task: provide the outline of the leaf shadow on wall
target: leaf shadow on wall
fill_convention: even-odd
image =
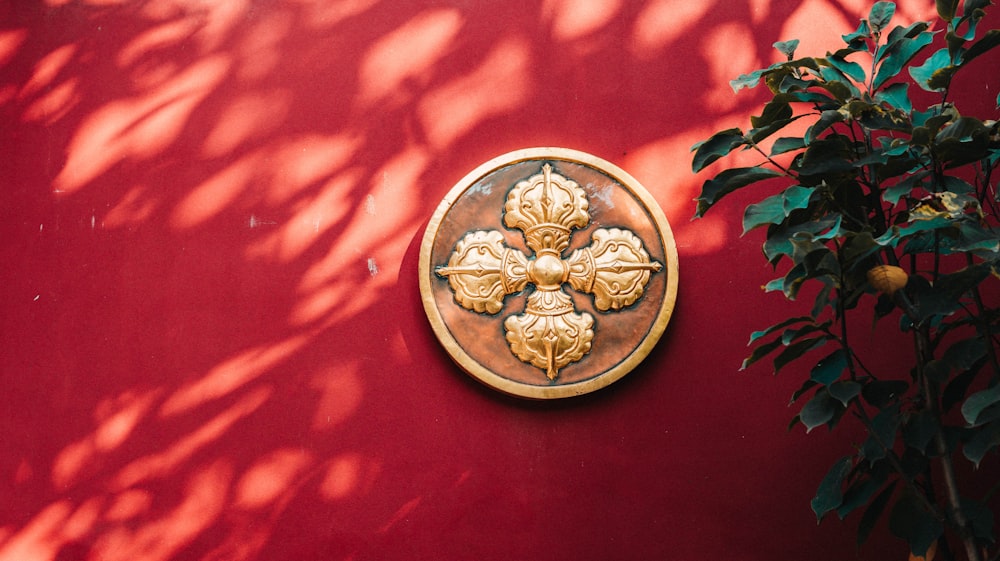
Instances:
[[[509,456],[552,474],[558,467],[511,433],[545,432],[555,417],[535,407],[511,405],[459,376],[421,376],[425,370],[452,368],[423,325],[412,265],[420,229],[449,186],[477,164],[508,150],[534,145],[564,145],[596,153],[641,171],[675,225],[686,221],[697,184],[686,175],[687,146],[733,114],[744,114],[756,98],[721,102],[722,95],[691,95],[696,83],[728,88],[707,35],[692,41],[691,33],[723,23],[751,38],[749,62],[767,61],[779,30],[758,15],[759,29],[746,27],[752,4],[767,16],[779,2],[758,1],[736,8],[721,0],[685,10],[669,0],[619,3],[583,14],[581,2],[455,3],[365,1],[175,2],[24,2],[4,8],[0,41],[3,174],[8,202],[0,211],[1,258],[5,261],[2,376],[10,404],[0,413],[7,452],[0,460],[6,506],[0,512],[0,559],[106,560],[373,558],[426,547],[427,559],[444,546],[410,539],[421,532],[479,531],[461,520],[481,507],[519,514],[457,549],[481,560],[536,556],[551,539],[539,532],[515,543],[490,543],[559,508],[531,504],[547,492],[488,464]],[[694,239],[728,240],[735,234],[719,224],[677,227],[685,251],[711,253]],[[628,519],[603,523],[643,553],[660,552]],[[577,553],[602,545],[585,510],[565,515],[580,528]],[[589,399],[555,409],[591,408],[612,416],[602,400]],[[547,438],[564,453],[583,453],[587,444]],[[621,384],[633,394],[652,383],[647,377]],[[677,114],[713,116],[690,125]],[[581,484],[601,483],[606,474],[598,470]],[[682,74],[690,78],[681,90],[672,78]]]

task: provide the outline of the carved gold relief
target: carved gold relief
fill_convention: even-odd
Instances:
[[[442,276],[447,276],[457,302],[465,308],[481,313],[496,314],[502,307],[505,295],[523,290],[527,282],[527,258],[520,252],[503,246],[503,235],[496,230],[470,232],[458,243],[449,260],[448,266],[438,268],[437,273]]]
[[[533,287],[523,313],[505,318],[506,339],[513,354],[520,360],[542,370],[549,380],[556,380],[561,369],[584,358],[593,345],[595,318],[590,314],[576,312],[571,297],[561,288],[565,283],[577,291],[593,295],[595,308],[601,312],[622,310],[641,298],[652,274],[661,270],[662,264],[651,259],[638,235],[624,228],[598,228],[592,234],[590,244],[564,258],[562,254],[569,247],[573,230],[586,227],[590,223],[589,204],[585,191],[575,182],[557,173],[546,162],[537,174],[517,183],[508,195],[504,208],[504,225],[522,232],[527,246],[534,254],[532,258],[504,245],[503,233],[493,230],[468,232],[455,246],[446,265],[435,268],[438,275],[447,278],[457,303],[464,308],[479,313],[495,314],[502,310],[505,296]]]

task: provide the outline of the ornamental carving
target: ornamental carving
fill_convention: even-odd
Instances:
[[[456,303],[469,311],[482,314],[497,314],[502,310],[506,296],[530,289],[524,311],[504,318],[505,337],[512,353],[521,361],[540,369],[549,380],[556,380],[561,369],[584,358],[595,343],[595,318],[587,312],[578,312],[564,286],[593,296],[594,307],[601,312],[616,312],[637,302],[643,295],[651,275],[661,270],[663,264],[651,259],[640,238],[630,230],[622,228],[599,228],[593,231],[589,245],[564,256],[574,231],[586,227],[590,223],[589,204],[586,193],[577,183],[553,171],[552,166],[545,162],[537,174],[518,182],[508,195],[504,208],[503,224],[508,228],[521,231],[531,255],[505,245],[503,233],[496,230],[469,231],[456,244],[446,264],[435,269],[436,274],[447,279]]]

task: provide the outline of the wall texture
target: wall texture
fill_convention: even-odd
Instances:
[[[816,524],[808,503],[826,468],[858,435],[785,432],[794,410],[783,406],[800,381],[788,374],[774,379],[766,366],[738,374],[748,334],[791,311],[781,298],[758,290],[772,275],[759,256],[759,237],[738,238],[739,199],[700,221],[689,221],[701,179],[690,175],[688,147],[715,130],[742,123],[761,103],[756,91],[733,94],[727,80],[777,59],[771,43],[799,36],[803,52],[833,49],[869,7],[863,0],[515,0],[155,0],[9,0],[0,3],[0,350],[0,557],[3,561],[332,560],[779,560],[855,558],[855,519]],[[512,149],[548,145],[587,151],[621,166],[646,186],[672,222],[680,253],[680,294],[668,332],[643,366],[609,388],[581,398],[543,404],[507,398],[480,386],[455,367],[434,339],[421,307],[415,272],[422,230],[441,197],[474,166]],[[999,84],[995,60],[967,86],[990,114]],[[906,559],[905,543],[876,539],[860,553],[867,559]],[[933,1],[901,1],[897,17],[911,21],[933,15]],[[874,336],[887,364],[909,344]]]

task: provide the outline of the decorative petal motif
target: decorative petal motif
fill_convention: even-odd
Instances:
[[[552,166],[546,163],[542,169],[542,173],[534,175],[525,180],[518,182],[508,196],[505,206],[504,224],[510,228],[520,229],[524,232],[527,245],[534,251],[553,250],[559,254],[568,247],[572,228],[583,228],[589,223],[588,202],[585,191],[575,182],[552,172]]]
[[[521,360],[545,371],[549,380],[557,379],[559,370],[571,363],[578,361],[590,351],[594,334],[593,328],[594,318],[590,314],[574,312],[571,298],[560,290],[535,292],[530,296],[525,313],[508,317],[505,321],[506,337],[513,353]]]
[[[590,350],[594,336],[594,316],[576,312],[572,298],[561,289],[567,281],[577,291],[593,294],[595,307],[600,311],[619,310],[636,302],[643,294],[651,274],[661,269],[662,264],[651,260],[640,239],[631,231],[615,228],[601,228],[594,231],[591,246],[575,251],[565,260],[561,253],[568,248],[572,230],[585,227],[590,221],[586,192],[575,182],[553,172],[552,165],[545,163],[540,173],[518,182],[509,194],[504,209],[504,225],[523,231],[526,243],[535,254],[532,260],[520,252],[505,246],[503,234],[497,230],[468,232],[456,245],[447,265],[437,268],[437,274],[448,279],[456,300],[462,307],[480,313],[496,314],[502,309],[505,296],[525,289],[530,282],[535,290],[529,294],[524,313],[507,317],[504,323],[507,341],[513,354],[522,361],[544,370],[549,380],[555,380],[563,367],[581,360]]]
[[[437,274],[448,278],[456,300],[462,307],[481,313],[495,314],[503,307],[503,298],[508,294],[523,290],[527,283],[527,259],[522,253],[506,247],[503,243],[503,236],[498,230],[469,232],[456,245],[447,266],[437,268]]]
[[[591,245],[573,252],[567,260],[569,264],[569,283],[576,290],[595,295],[594,305],[599,311],[618,310],[633,304],[641,297],[652,272],[661,270],[662,264],[651,260],[640,239],[631,231],[614,228],[601,228],[593,232]]]

